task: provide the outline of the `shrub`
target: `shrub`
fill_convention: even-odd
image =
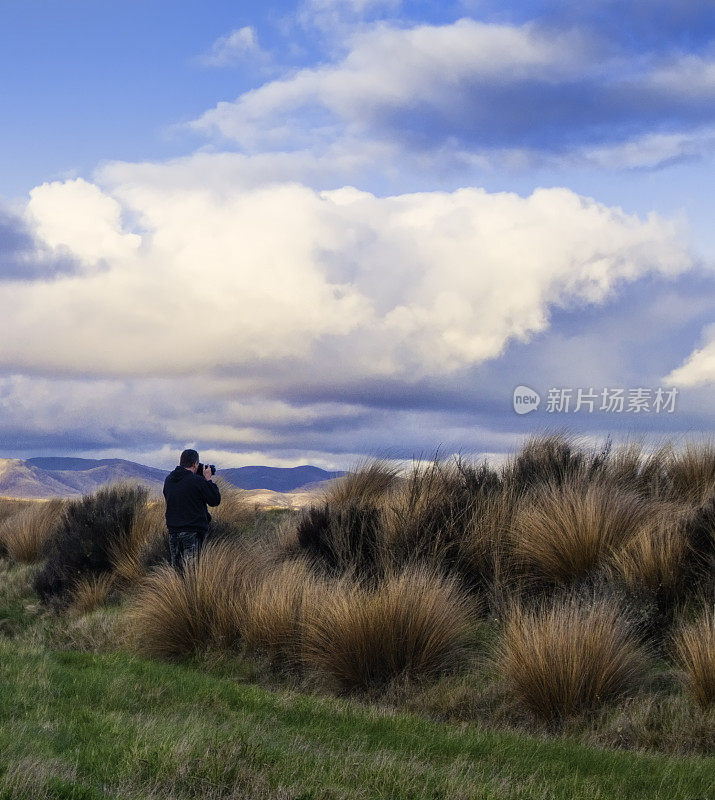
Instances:
[[[20,510],[0,523],[0,541],[7,555],[15,561],[26,563],[35,563],[43,557],[45,547],[50,539],[57,531],[61,522],[65,501],[57,499],[46,501],[36,501]]]
[[[68,503],[64,511],[58,533],[48,542],[46,563],[35,579],[35,589],[43,602],[66,601],[79,577],[112,572],[114,555],[123,549],[130,537],[137,510],[146,503],[147,490],[141,487],[118,485],[100,489],[96,493]]]
[[[515,558],[527,575],[550,582],[564,584],[589,574],[597,568],[622,545],[629,540],[645,521],[650,506],[635,493],[622,491],[605,483],[593,483],[585,484],[546,485],[538,488],[523,505],[516,517],[512,536]]]
[[[685,682],[692,696],[703,708],[715,702],[715,607],[705,608],[701,615],[695,622],[682,624],[676,631],[673,640],[676,661],[684,673]]]
[[[335,583],[316,595],[314,604],[306,608],[304,622],[303,656],[307,664],[330,675],[342,687],[348,689],[380,688],[397,678],[414,678],[431,676],[455,666],[464,648],[469,629],[469,603],[455,579],[445,577],[423,567],[409,569],[382,582],[375,588],[367,588],[355,582],[344,581]]]
[[[497,474],[485,464],[473,465],[459,459],[449,462],[442,462],[435,458],[431,464],[425,466],[419,464],[414,467],[399,491],[394,493],[384,508],[386,536],[385,548],[394,566],[402,566],[412,563],[427,562],[445,569],[459,571],[462,567],[463,546],[467,537],[474,539],[476,514],[484,509],[486,501],[501,490],[501,484]],[[472,540],[472,556],[477,554]]]
[[[168,565],[160,565],[140,583],[131,600],[125,619],[127,636],[133,649],[144,655],[162,658],[172,658],[193,652],[209,645],[229,646],[241,639],[241,627],[246,611],[246,600],[250,583],[258,578],[266,565],[266,555],[256,547],[224,541],[206,544],[199,558],[185,565],[183,576]]]
[[[693,586],[700,585],[706,596],[715,596],[715,495],[709,500],[692,510],[685,520],[685,532],[688,540],[689,550],[688,578]]]
[[[523,704],[537,717],[549,721],[596,708],[627,691],[642,676],[645,662],[643,653],[635,637],[632,624],[612,598],[588,599],[571,594],[548,605],[526,610],[521,604],[514,607],[505,623],[499,657],[503,672],[509,685]]]
[[[381,531],[379,511],[373,507],[352,502],[341,505],[325,505],[321,507],[312,506],[302,513],[296,528],[297,543],[301,551],[330,574],[337,575],[347,571],[353,571],[367,578],[373,576],[379,568]]]

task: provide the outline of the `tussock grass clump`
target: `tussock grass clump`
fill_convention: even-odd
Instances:
[[[512,457],[502,470],[504,480],[518,492],[524,493],[541,484],[559,486],[581,480],[591,480],[603,471],[611,451],[611,443],[607,441],[602,451],[587,452],[572,436],[562,432],[534,436],[526,442],[519,453]]]
[[[585,711],[593,710],[624,693],[642,677],[645,664],[644,654],[635,636],[631,622],[611,598],[588,599],[572,594],[560,600],[529,610],[516,604],[505,622],[499,656],[501,667],[509,685],[524,705],[539,719],[551,721]]]
[[[673,638],[673,643],[676,660],[683,672],[686,685],[692,696],[700,706],[705,707],[715,703],[715,607],[708,607],[695,622],[682,624],[676,631]]]
[[[683,448],[679,450],[672,450],[666,464],[666,471],[670,486],[670,492],[673,499],[682,501],[695,505],[701,504],[707,501],[715,495],[715,442],[690,442]]]
[[[115,586],[114,576],[110,573],[102,573],[98,575],[83,575],[76,581],[71,593],[70,609],[79,614],[85,614],[105,605]]]
[[[147,490],[141,487],[120,484],[100,489],[95,493],[67,503],[58,532],[48,543],[46,563],[35,580],[35,589],[43,602],[66,601],[78,579],[82,576],[113,572],[115,555],[124,549],[131,538],[134,520],[138,510],[146,504]]]
[[[485,464],[474,465],[460,459],[444,462],[435,458],[429,465],[418,464],[414,466],[400,490],[393,495],[383,509],[385,532],[385,548],[395,566],[403,566],[410,563],[425,562],[459,571],[466,541],[470,538],[471,556],[476,556],[475,539],[478,530],[473,523],[477,514],[483,516],[486,510],[486,503],[502,489],[498,475]]]
[[[514,557],[528,575],[539,580],[561,584],[567,584],[592,572],[637,532],[647,517],[649,509],[648,503],[635,493],[623,491],[604,483],[579,484],[545,485],[533,492],[517,514],[512,535]]]
[[[132,598],[125,618],[127,635],[133,649],[143,655],[168,659],[187,654],[210,645],[229,646],[241,638],[242,625],[246,612],[246,602],[249,585],[265,567],[265,557],[258,548],[223,541],[208,544],[203,549],[199,558],[185,564],[183,575],[167,565],[157,567],[138,586]]]
[[[375,589],[350,581],[337,582],[315,597],[316,602],[306,610],[304,620],[303,656],[308,665],[329,675],[344,689],[361,689],[382,688],[394,679],[428,677],[455,666],[460,659],[469,631],[469,603],[455,579],[447,578],[425,567],[408,569],[383,581]]]
[[[351,502],[319,507],[312,506],[301,514],[296,529],[296,534],[299,550],[329,574],[338,575],[346,572],[354,572],[368,578],[381,569],[381,521],[378,509],[372,506]]]
[[[400,471],[398,467],[389,464],[385,461],[380,459],[373,459],[361,464],[344,476],[333,481],[329,489],[325,493],[325,503],[332,505],[344,505],[354,503],[374,503],[380,500],[392,490],[399,482]]]
[[[24,507],[0,523],[0,545],[12,560],[23,563],[35,563],[42,559],[46,545],[52,536],[58,531],[66,502],[60,498],[47,501],[36,501]]]
[[[662,503],[655,508],[652,516],[611,558],[612,573],[634,593],[650,595],[659,601],[661,606],[669,605],[686,590],[685,580],[689,548],[689,541],[682,509],[677,506]]]
[[[307,562],[301,558],[274,566],[262,572],[247,589],[240,626],[244,644],[250,649],[266,653],[271,659],[287,666],[296,666],[300,664],[303,621],[306,610],[315,606],[317,596],[324,584],[313,575]]]

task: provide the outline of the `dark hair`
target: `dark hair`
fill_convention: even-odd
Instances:
[[[197,451],[193,449],[186,449],[181,453],[179,465],[186,468],[193,466],[197,462],[199,461],[199,455]]]

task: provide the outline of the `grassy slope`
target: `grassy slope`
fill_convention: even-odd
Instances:
[[[545,740],[512,734],[482,732],[405,715],[385,715],[333,699],[272,692],[185,666],[142,661],[126,655],[44,651],[27,647],[17,650],[11,640],[0,640],[0,798],[188,797],[299,798],[561,798],[568,800],[607,798],[683,798],[712,797],[715,759],[661,757],[592,749],[562,740]]]

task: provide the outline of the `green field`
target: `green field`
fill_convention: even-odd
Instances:
[[[2,572],[0,658],[0,798],[30,798],[318,798],[562,798],[568,800],[627,798],[682,800],[714,797],[715,758],[656,755],[595,748],[564,738],[548,738],[437,721],[357,701],[299,691],[296,687],[273,690],[240,679],[241,663],[204,668],[196,660],[172,664],[144,660],[119,652],[90,652],[105,649],[101,639],[117,616],[117,609],[105,609],[68,621],[41,611],[24,591],[31,567],[6,567]]]

